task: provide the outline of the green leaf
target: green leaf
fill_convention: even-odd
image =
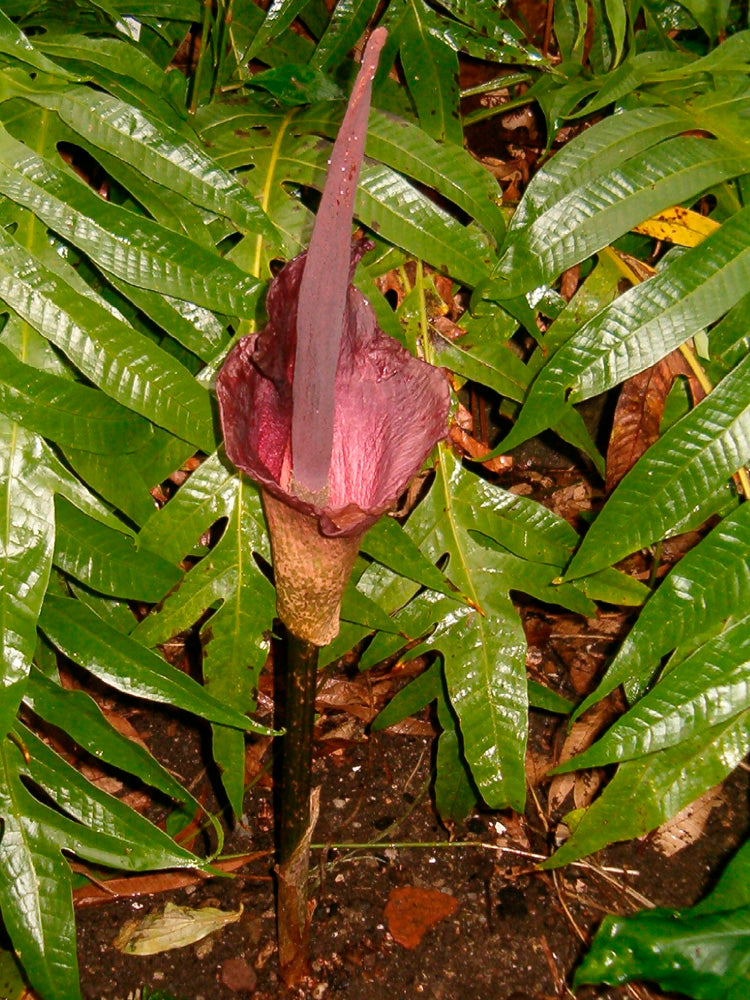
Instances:
[[[61,445],[106,454],[112,450],[133,451],[150,438],[152,432],[148,423],[101,392],[38,369],[17,359],[7,348],[0,346],[0,411],[13,420]]]
[[[55,565],[92,589],[108,596],[124,598],[153,603],[158,602],[176,584],[182,580],[182,572],[157,554],[142,547],[137,550],[132,539],[92,519],[64,499],[57,502],[57,533],[53,560]]]
[[[384,516],[369,530],[362,540],[361,551],[399,574],[417,582],[437,592],[453,597],[457,597],[456,590],[437,567],[426,557],[394,518]]]
[[[43,789],[63,812],[79,822],[72,823],[50,810],[54,830],[49,830],[59,849],[71,850],[92,862],[131,871],[140,871],[152,868],[192,868],[205,866],[190,852],[178,846],[164,833],[139,813],[115,797],[97,788],[29,729],[19,725],[14,735],[29,752],[29,761],[23,769],[33,783]]]
[[[574,706],[572,702],[541,684],[532,680],[528,680],[528,696],[530,706],[544,711],[567,715],[572,711]]]
[[[15,60],[19,61],[35,70],[44,74],[51,74],[60,78],[70,80],[75,78],[55,63],[45,57],[10,19],[4,11],[0,10],[0,51]]]
[[[331,13],[331,17],[310,61],[311,66],[324,70],[330,70],[337,67],[359,39],[374,14],[379,0],[339,0]]]
[[[507,246],[512,246],[528,227],[583,185],[587,185],[614,172],[627,160],[691,127],[691,116],[676,108],[649,107],[628,111],[606,118],[570,141],[538,171],[529,184],[514,216],[508,232]]]
[[[0,191],[13,201],[29,209],[63,238],[81,250],[107,273],[111,272],[128,283],[187,300],[224,312],[252,317],[261,286],[259,282],[216,254],[146,218],[101,198],[91,189],[48,160],[32,152],[0,127]]]
[[[381,630],[387,632],[397,633],[398,629],[390,617],[380,606],[377,602],[357,588],[354,581],[350,578],[343,596],[340,617],[344,621],[366,626],[371,631]]]
[[[222,515],[229,518],[223,536],[210,552],[187,574],[180,588],[169,596],[158,611],[146,617],[131,635],[148,646],[163,642],[177,632],[193,625],[210,607],[214,612],[201,629],[204,652],[203,673],[207,691],[223,703],[252,709],[260,671],[267,657],[275,610],[275,592],[256,561],[257,554],[269,563],[270,553],[258,489],[236,471],[228,472],[223,456],[213,455],[191,476],[173,499],[147,524],[140,537],[161,548],[162,539],[168,538],[175,552],[183,553],[193,547],[201,533]],[[222,778],[232,807],[239,816],[242,810],[244,766],[244,735],[214,726],[214,755],[222,770]]]
[[[65,353],[92,382],[117,401],[206,450],[213,450],[214,432],[209,394],[193,378],[188,371],[165,352],[92,300],[82,296],[69,284],[44,266],[8,236],[0,232],[0,298],[19,315]]]
[[[0,995],[10,1000],[22,1000],[27,991],[27,985],[19,964],[12,950],[2,949],[0,953]]]
[[[590,320],[555,353],[534,382],[525,405],[514,428],[501,445],[505,448],[512,447],[549,426],[564,410],[565,402],[581,401],[603,392],[652,365],[724,313],[745,294],[750,277],[750,248],[747,238],[750,207],[736,213],[703,242],[673,260],[652,278],[631,288]]]
[[[36,668],[32,668],[24,698],[25,703],[41,718],[63,730],[78,744],[94,756],[136,777],[178,801],[197,805],[194,799],[170,773],[158,763],[144,747],[120,734],[107,720],[94,700],[82,691],[65,689],[49,680]]]
[[[406,0],[406,15],[400,25],[399,38],[401,59],[410,93],[414,101],[422,128],[435,139],[448,141],[460,147],[463,142],[463,134],[458,107],[458,59],[454,48],[430,30],[430,23],[434,18],[431,9],[420,0]]]
[[[576,973],[574,985],[604,982],[615,985],[634,979],[644,979],[655,982],[664,990],[675,991],[700,1000],[744,1000],[750,991],[750,905],[726,912],[697,914],[692,910],[657,910],[641,912],[627,918],[607,917],[597,933],[590,951]]]
[[[206,690],[223,704],[234,705],[247,712],[255,707],[255,694],[261,670],[268,656],[275,609],[275,591],[254,560],[255,552],[267,553],[267,538],[258,490],[238,475],[235,480],[236,496],[234,508],[222,540],[206,558],[213,574],[231,574],[232,586],[226,586],[220,596],[221,605],[203,629],[204,652],[203,673]],[[221,726],[213,726],[213,754],[221,772],[223,785],[236,816],[241,816],[243,812],[245,743],[243,732]]]
[[[70,87],[52,94],[28,94],[26,98],[55,111],[64,122],[87,142],[127,162],[147,178],[157,177],[159,183],[199,206],[231,220],[243,232],[261,233],[273,246],[277,243],[277,234],[261,209],[235,177],[225,171],[194,142],[164,123],[153,120],[148,114],[108,94],[83,87]]]
[[[668,820],[710,788],[719,783],[743,758],[750,748],[750,711],[745,711],[676,745],[622,764],[600,798],[586,811],[570,837],[551,859],[543,863],[542,868],[558,867],[595,852],[613,842],[641,836]]]
[[[0,905],[5,926],[34,988],[48,1000],[80,1000],[74,917],[69,866],[48,836],[46,827],[39,822],[40,805],[30,794],[18,778],[19,762],[23,761],[20,749],[3,740],[0,750],[0,813],[3,819],[3,835],[0,841]]]
[[[436,806],[441,817],[457,822],[465,820],[476,804],[477,798],[462,748],[462,743],[456,718],[441,689],[437,702],[438,708],[438,718],[442,731],[438,740],[436,766],[435,795]]]
[[[733,909],[750,905],[750,841],[746,841],[727,865],[713,891],[693,908],[694,913],[710,913]]]
[[[292,23],[310,0],[272,0],[268,8],[266,16],[254,38],[250,47],[244,54],[243,61],[246,63],[260,53],[267,46],[270,41],[279,37]]]
[[[12,724],[19,706],[36,646],[36,626],[51,570],[55,534],[53,487],[44,465],[43,441],[0,415],[0,579],[0,650],[2,665],[0,677],[0,731],[3,737]]]
[[[143,526],[139,535],[139,543],[153,551],[157,551],[168,561],[176,563],[193,550],[198,540],[220,517],[229,515],[233,507],[233,498],[237,495],[236,471],[229,466],[222,447],[219,452],[215,452],[202,462],[164,507],[157,511],[153,511],[151,517]]]
[[[437,698],[442,696],[443,686],[443,674],[441,662],[436,661],[422,673],[393,696],[386,706],[380,711],[371,724],[372,731],[380,731],[398,723],[420,711]]]
[[[586,184],[580,181],[576,188],[521,229],[514,227],[510,243],[498,266],[499,281],[507,282],[502,292],[503,298],[509,298],[551,281],[566,269],[584,260],[638,224],[676,203],[695,198],[715,184],[750,171],[750,156],[719,140],[675,137],[626,160],[610,173],[598,176]]]
[[[217,701],[193,680],[136,641],[114,629],[78,601],[47,595],[40,620],[40,628],[55,646],[72,660],[118,690],[155,701],[168,703],[204,718],[240,729],[268,733],[267,729],[254,723],[240,712]]]
[[[673,568],[647,603],[598,687],[576,710],[575,717],[626,681],[634,693],[644,689],[664,655],[692,637],[705,635],[732,615],[743,617],[750,602],[750,505],[743,504],[727,516]]]
[[[672,669],[589,749],[558,768],[558,772],[603,765],[645,755],[669,746],[675,746],[710,728],[723,723],[750,708],[750,619],[744,618],[699,647]]]
[[[748,389],[750,357],[746,358],[715,387],[703,401],[669,429],[646,453],[621,481],[597,517],[565,574],[567,579],[583,576],[618,561],[626,555],[664,537],[707,497],[715,495],[727,479],[750,460],[750,393]]]
[[[440,447],[440,462],[433,488],[408,521],[407,528],[421,549],[434,561],[448,554],[447,575],[471,603],[469,607],[455,603],[423,646],[442,652],[448,694],[460,724],[464,754],[480,792],[492,809],[510,805],[520,810],[525,798],[524,755],[526,728],[525,640],[518,616],[507,594],[508,580],[506,558],[474,541],[468,530],[474,526],[479,480],[463,471],[449,451]],[[487,487],[486,498],[490,504],[499,493]]]
[[[719,34],[726,26],[730,4],[730,0],[695,0],[680,0],[681,5],[690,12],[699,26],[704,30],[711,40],[715,40]]]
[[[106,456],[65,447],[64,454],[66,460],[80,478],[108,502],[112,504],[136,525],[141,524],[152,515],[155,505],[154,500],[149,491],[151,485],[144,478],[143,473],[148,471],[143,464],[144,452],[140,451],[124,455],[115,453]],[[123,531],[124,526],[120,524],[118,528]]]

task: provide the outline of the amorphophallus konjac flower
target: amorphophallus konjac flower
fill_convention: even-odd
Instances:
[[[311,812],[311,755],[317,650],[338,634],[341,600],[364,533],[398,499],[437,441],[446,436],[450,393],[443,373],[413,356],[379,328],[371,305],[352,284],[354,269],[372,244],[364,238],[351,243],[354,200],[363,156],[373,79],[387,32],[379,27],[371,35],[332,154],[308,252],[289,262],[272,281],[267,298],[268,324],[259,334],[242,338],[229,353],[216,382],[227,457],[260,485],[271,539],[278,613],[288,632],[283,746],[278,831],[278,923],[280,974],[287,985],[297,984],[306,970],[309,945],[307,886],[310,844],[316,809]]]
[[[373,79],[386,32],[377,28],[370,36],[349,104],[334,146],[309,249],[288,263],[272,281],[267,298],[268,324],[259,334],[242,338],[231,351],[218,377],[217,387],[226,452],[232,463],[261,485],[271,537],[279,616],[291,633],[322,647],[338,633],[340,604],[363,533],[398,499],[433,447],[446,434],[450,389],[441,371],[416,358],[379,328],[371,305],[351,283],[354,270],[371,243],[351,238],[354,201],[364,148]]]

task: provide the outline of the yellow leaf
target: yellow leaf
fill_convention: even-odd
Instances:
[[[241,904],[238,911],[224,911],[212,907],[198,908],[183,907],[168,902],[163,911],[150,914],[139,920],[130,920],[123,925],[114,942],[115,947],[125,954],[138,955],[150,955],[187,946],[240,919],[244,909]]]
[[[695,246],[720,226],[717,222],[696,212],[675,205],[639,225],[634,227],[634,231],[657,239],[687,247]]]

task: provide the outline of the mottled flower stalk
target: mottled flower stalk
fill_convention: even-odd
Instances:
[[[307,878],[312,827],[309,804],[317,651],[338,634],[341,600],[365,531],[396,502],[437,441],[446,436],[450,389],[441,372],[417,359],[379,329],[372,307],[350,282],[358,262],[372,245],[368,240],[351,241],[354,201],[364,148],[372,82],[387,32],[378,28],[370,36],[342,126],[335,142],[308,252],[289,262],[271,283],[267,298],[268,324],[260,334],[240,339],[228,356],[216,382],[227,455],[234,464],[260,484],[271,541],[279,617],[288,630],[285,727],[279,829],[278,914],[281,975],[288,984],[298,982],[306,968],[308,941]]]

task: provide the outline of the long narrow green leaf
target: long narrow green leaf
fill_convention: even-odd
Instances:
[[[119,733],[107,720],[94,700],[82,691],[66,689],[45,677],[37,668],[33,666],[24,698],[25,704],[46,722],[63,730],[82,747],[95,757],[137,777],[141,780],[178,801],[198,805],[188,791],[141,745]]]
[[[271,40],[279,37],[291,24],[309,0],[272,0],[265,17],[249,49],[245,52],[243,57],[245,62],[253,58],[265,48]]]
[[[583,576],[618,561],[626,555],[664,537],[708,496],[714,495],[731,475],[750,461],[750,357],[746,357],[709,395],[656,442],[622,480],[596,519],[566,572],[567,579]]]
[[[673,568],[644,608],[597,689],[578,707],[576,717],[619,685],[626,682],[635,690],[642,690],[650,679],[663,656],[691,637],[704,635],[730,616],[744,617],[750,602],[750,504],[743,504],[725,518]]]
[[[35,47],[18,27],[13,23],[5,12],[0,9],[0,51],[44,74],[51,74],[66,80],[74,80],[74,76],[47,58]]]
[[[149,488],[156,485],[155,480],[150,483],[144,479],[143,450],[123,455],[116,452],[104,455],[67,447],[62,450],[66,461],[74,471],[87,485],[137,526],[149,519],[155,508],[155,503]],[[120,523],[117,529],[122,532],[128,530]],[[161,482],[165,477],[157,477]]]
[[[232,175],[224,171],[194,143],[165,124],[154,121],[142,111],[107,94],[82,87],[71,87],[53,94],[27,94],[28,99],[57,112],[61,119],[88,142],[124,160],[147,177],[158,177],[160,183],[206,209],[231,219],[242,231],[260,233],[272,244],[277,243],[277,235],[264,213]]]
[[[53,812],[55,830],[50,829],[50,837],[59,838],[58,848],[71,850],[94,862],[132,871],[154,868],[204,867],[190,852],[174,843],[166,834],[135,810],[90,782],[28,728],[19,725],[14,732],[29,752],[29,759],[24,770],[32,781],[46,791],[59,808],[82,825],[69,823]]]
[[[745,711],[724,723],[701,732],[689,739],[644,757],[622,764],[602,795],[586,812],[571,836],[552,858],[542,864],[546,868],[557,867],[597,851],[613,842],[641,836],[668,820],[704,792],[725,778],[750,750],[750,711]]]
[[[416,512],[416,520],[408,522],[420,546],[434,561],[448,552],[447,574],[473,606],[461,608],[460,604],[440,622],[426,645],[443,653],[445,676],[450,699],[459,720],[466,758],[483,798],[493,807],[508,804],[520,809],[525,797],[523,753],[526,729],[525,641],[520,622],[505,589],[502,556],[475,543],[469,533],[476,505],[474,477],[467,476],[447,450],[441,448],[436,484]]]
[[[159,555],[143,547],[136,549],[132,539],[92,519],[68,502],[60,500],[57,505],[57,530],[54,555],[55,565],[92,589],[108,596],[154,603],[162,599],[169,590],[182,579],[182,572]]]
[[[606,918],[596,935],[591,950],[576,973],[575,984],[606,982],[615,985],[634,979],[644,979],[658,983],[661,989],[673,991],[701,1000],[744,1000],[750,992],[750,905],[727,912],[697,913],[693,910],[671,911],[661,909],[640,912],[628,918]]]
[[[331,13],[331,17],[310,61],[310,66],[325,70],[336,68],[359,39],[378,6],[378,0],[339,0]]]
[[[584,400],[602,392],[654,364],[689,338],[721,316],[745,294],[750,280],[750,248],[747,237],[750,208],[744,208],[731,217],[711,236],[673,261],[655,276],[630,289],[588,322],[556,352],[537,378],[516,424],[502,444],[503,448],[512,447],[551,425],[564,410],[565,403]]]
[[[461,740],[456,718],[446,700],[442,688],[437,699],[438,713],[438,720],[442,730],[438,741],[436,767],[435,792],[436,807],[442,817],[458,822],[464,821],[476,804],[477,797],[461,746]]]
[[[556,769],[560,773],[580,768],[599,766],[642,756],[685,741],[705,730],[723,723],[750,708],[750,619],[744,618],[701,646],[675,667],[622,717],[590,749]]]
[[[0,412],[19,422],[28,430],[34,431],[62,445],[105,454],[113,450],[133,451],[151,436],[151,428],[147,422],[102,393],[80,384],[40,370],[17,359],[9,350],[0,345]]]
[[[13,138],[9,133],[0,128],[0,192],[30,210],[62,237],[83,251],[103,269],[131,284],[192,301],[223,312],[252,316],[260,289],[260,283],[217,255],[197,244],[191,245],[168,229],[99,197],[93,190]]]
[[[9,237],[0,233],[0,299],[64,352],[87,377],[111,397],[183,438],[209,451],[213,450],[214,431],[209,395],[182,366],[161,349],[109,313],[94,301],[80,295],[68,284],[29,255]]]
[[[598,176],[587,184],[581,184],[520,230],[514,230],[513,238],[499,263],[493,286],[495,293],[507,298],[518,296],[527,290],[550,282],[566,269],[584,260],[635,226],[666,208],[699,195],[722,181],[750,172],[750,156],[719,140],[676,137],[627,160],[610,173]]]
[[[43,442],[37,437],[0,415],[0,580],[0,663],[0,735],[4,736],[12,724],[22,697],[36,644],[36,626],[50,574],[55,531],[53,489],[43,464]]]
[[[463,140],[463,134],[458,107],[458,59],[454,48],[437,35],[430,33],[429,26],[434,17],[432,10],[421,0],[406,0],[407,15],[401,22],[399,34],[401,59],[409,89],[414,101],[422,128],[435,139],[444,140],[461,147]]]
[[[191,475],[171,500],[161,509],[153,512],[151,518],[144,524],[139,535],[139,542],[153,551],[158,551],[168,560],[175,563],[193,550],[198,539],[221,517],[231,514],[236,496],[236,471],[229,466],[222,449],[207,458]]]
[[[205,645],[203,676],[207,691],[220,701],[248,711],[254,708],[259,675],[268,655],[275,608],[275,591],[259,568],[253,555],[260,551],[267,555],[267,539],[258,490],[238,475],[235,480],[236,498],[233,512],[221,541],[207,558],[214,573],[232,572],[233,587],[224,589],[221,606],[211,618],[204,633]],[[241,816],[244,791],[244,772],[245,744],[243,732],[214,725],[213,732],[213,756],[221,770],[223,785],[236,816]]]
[[[23,762],[21,750],[4,738],[0,747],[0,811],[3,821],[3,832],[0,841],[0,905],[5,926],[11,937],[16,953],[21,957],[33,987],[48,1000],[81,1000],[79,983],[70,867],[49,839],[45,828],[39,821],[40,806],[20,781],[18,772]]]
[[[393,518],[383,517],[367,532],[362,542],[361,550],[392,570],[433,590],[454,597],[458,596],[455,589],[436,566],[426,558],[410,537]]]
[[[204,718],[240,729],[268,733],[266,727],[259,726],[240,712],[217,701],[189,677],[137,642],[107,625],[80,602],[48,595],[40,619],[40,627],[54,645],[72,660],[115,688],[136,696],[171,704]]]
[[[615,170],[626,160],[689,128],[692,118],[678,108],[649,107],[639,109],[608,117],[574,138],[549,160],[530,182],[509,227],[507,245],[513,245],[518,234],[582,185],[587,184]]]

